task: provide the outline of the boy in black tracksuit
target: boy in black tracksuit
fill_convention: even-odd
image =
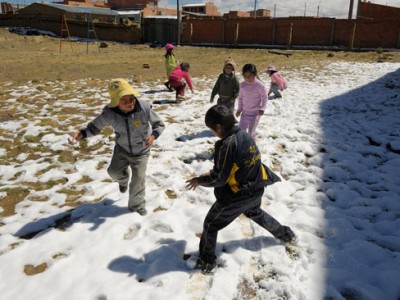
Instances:
[[[200,256],[196,267],[206,273],[211,272],[216,265],[215,249],[218,231],[224,228],[237,218],[242,213],[267,230],[273,235],[285,242],[295,241],[295,235],[289,227],[283,226],[275,219],[260,208],[261,200],[268,179],[267,168],[262,164],[260,153],[253,139],[247,133],[236,126],[236,120],[232,113],[225,107],[220,105],[215,105],[208,110],[205,117],[205,122],[215,135],[221,138],[215,145],[214,167],[209,173],[187,180],[188,189],[196,189],[199,185],[215,188],[214,193],[217,200],[210,209],[204,221],[203,230],[200,242]]]

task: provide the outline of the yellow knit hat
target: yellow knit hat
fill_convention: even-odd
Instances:
[[[118,106],[120,100],[123,96],[130,95],[135,95],[133,96],[137,97],[140,95],[138,90],[134,89],[125,79],[119,78],[115,78],[117,79],[112,79],[108,86],[110,96],[111,100],[110,104],[107,106],[111,107],[115,107]]]

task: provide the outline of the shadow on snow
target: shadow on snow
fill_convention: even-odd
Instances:
[[[121,207],[114,205],[114,200],[105,198],[104,200],[96,203],[83,204],[71,210],[64,212],[28,223],[18,230],[14,235],[20,238],[27,239],[31,239],[40,233],[45,234],[47,229],[55,228],[60,229],[68,228],[77,222],[86,223],[93,223],[93,226],[89,230],[93,231],[97,229],[105,222],[107,218],[114,218],[124,214],[132,213],[125,207]]]
[[[318,195],[325,213],[326,228],[323,237],[327,248],[326,261],[326,278],[325,299],[400,299],[399,273],[400,267],[400,175],[400,69],[371,83],[342,95],[327,100],[321,104],[321,124],[324,134],[320,157],[323,176]]]

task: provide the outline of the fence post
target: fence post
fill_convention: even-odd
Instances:
[[[192,44],[193,29],[193,23],[190,23],[190,38],[189,43]]]
[[[235,45],[236,47],[238,43],[239,33],[239,23],[236,24],[235,40]]]
[[[351,35],[349,43],[349,50],[353,50],[354,46],[354,42],[356,30],[356,25],[357,25],[355,22],[354,24]]]
[[[291,49],[292,43],[292,35],[293,27],[293,23],[290,23],[289,30],[287,45],[287,49]]]

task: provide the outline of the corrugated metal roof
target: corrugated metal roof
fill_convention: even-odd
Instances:
[[[185,4],[181,6],[183,7],[199,7],[206,6],[206,3],[198,3],[196,4]]]
[[[51,3],[37,3],[39,4],[48,6],[62,10],[71,13],[93,14],[102,15],[108,15],[117,16],[118,14],[117,12],[109,9],[95,7],[79,6],[75,6],[59,4]]]

